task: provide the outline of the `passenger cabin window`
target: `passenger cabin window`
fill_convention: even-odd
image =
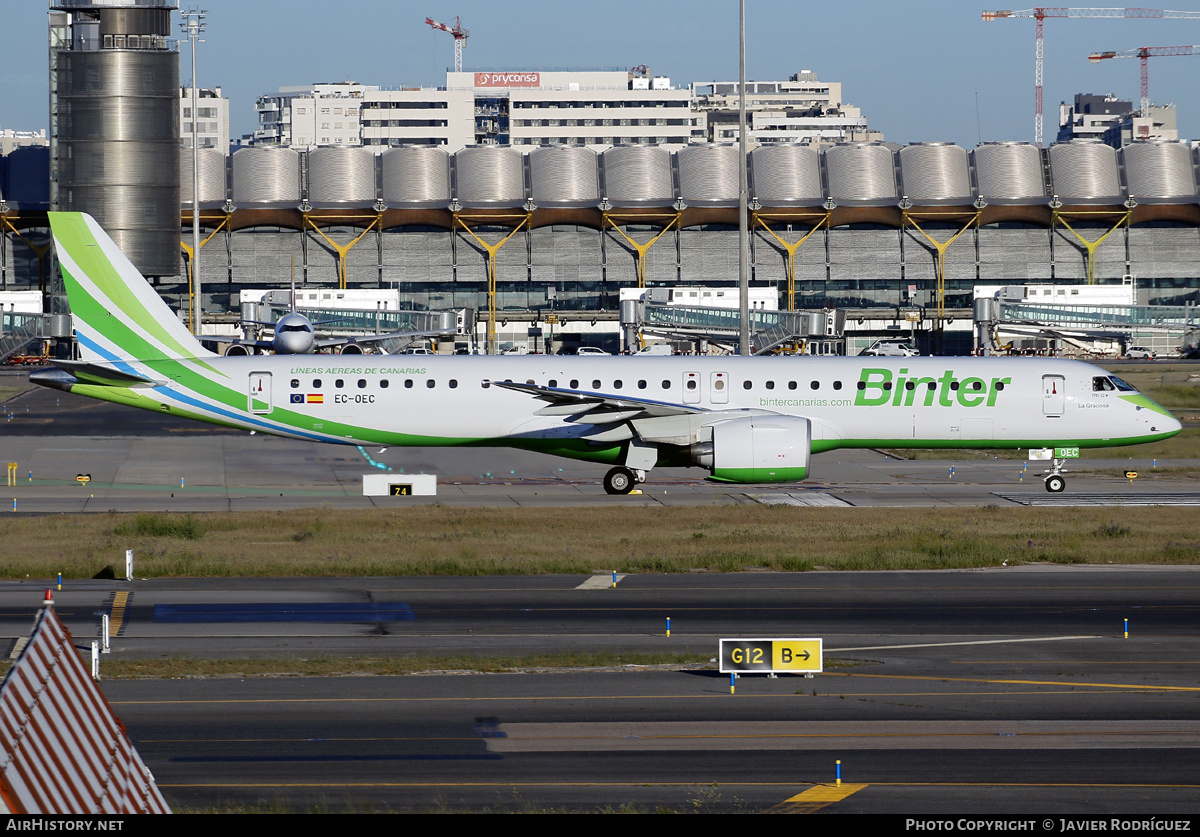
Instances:
[[[295,389],[300,387],[300,383],[299,379],[291,379],[290,384],[291,388]]]
[[[344,387],[344,379],[336,379],[334,383],[335,387],[340,389]]]

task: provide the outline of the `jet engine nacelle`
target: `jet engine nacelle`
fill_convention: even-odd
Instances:
[[[346,343],[341,346],[339,350],[339,354],[344,355],[362,355],[365,353],[361,345],[353,343]]]
[[[234,357],[242,357],[250,355],[252,352],[251,348],[240,344],[235,343],[228,346],[225,351],[225,356]]]
[[[764,483],[798,481],[806,478],[811,447],[811,426],[808,419],[778,415],[768,415],[735,419],[711,425],[711,440],[692,445],[692,455],[695,462],[711,471],[711,480],[740,483]]]

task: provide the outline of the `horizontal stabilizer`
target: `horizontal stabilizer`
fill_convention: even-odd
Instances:
[[[30,377],[31,382],[62,389],[62,384],[71,385],[77,383],[107,386],[157,386],[157,381],[110,367],[82,361],[54,360],[54,364],[58,369],[33,373]],[[66,372],[73,381],[63,379],[62,372]]]

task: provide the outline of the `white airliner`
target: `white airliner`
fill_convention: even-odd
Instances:
[[[470,356],[342,356],[302,355],[223,357],[205,351],[92,218],[80,213],[49,213],[82,358],[32,377],[37,383],[109,401],[258,432],[331,443],[391,446],[510,446],[610,465],[603,484],[609,493],[626,494],[656,466],[702,466],[713,480],[738,483],[776,483],[806,479],[811,454],[840,448],[1055,449],[1047,490],[1061,492],[1064,449],[1135,444],[1166,439],[1182,429],[1170,412],[1099,367],[1079,362],[1036,358],[930,358]]]
[[[230,343],[224,354],[228,356],[246,356],[260,352],[271,352],[278,355],[295,354],[310,354],[329,349],[336,349],[340,355],[362,355],[369,344],[396,339],[415,339],[454,334],[454,326],[443,329],[420,331],[392,332],[381,334],[334,338],[318,338],[316,330],[318,326],[341,322],[347,318],[328,319],[315,322],[297,311],[295,285],[293,281],[290,297],[290,311],[273,323],[243,319],[242,323],[264,326],[271,329],[273,334],[271,339],[247,340],[235,338],[217,337],[204,339],[219,343],[226,342]]]

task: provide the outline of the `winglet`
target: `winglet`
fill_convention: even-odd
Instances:
[[[50,212],[49,217],[59,262],[67,292],[82,358],[88,361],[149,360],[172,358],[192,358],[213,356],[187,330],[177,317],[95,220],[87,214],[75,212]]]

